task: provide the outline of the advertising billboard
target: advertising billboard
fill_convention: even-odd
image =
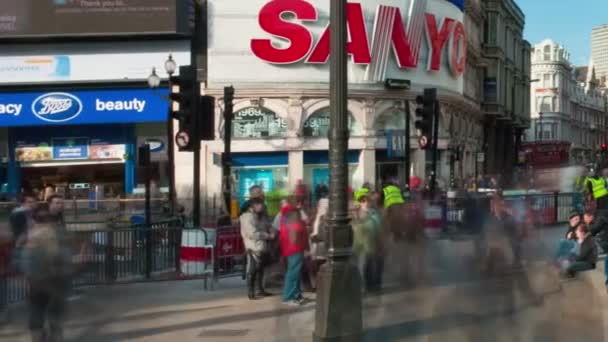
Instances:
[[[187,34],[189,26],[189,5],[192,0],[1,0],[0,5],[0,38],[25,38],[29,37],[78,36],[133,35],[178,34]]]
[[[244,2],[228,0],[209,0],[209,14],[208,81],[211,85],[252,83],[309,84],[328,83],[330,53],[329,2],[325,0],[301,0],[287,1],[251,0]],[[348,78],[350,84],[382,84],[387,78],[406,79],[419,86],[436,87],[457,93],[463,93],[465,67],[467,58],[467,34],[464,22],[464,2],[460,0],[355,0],[348,2],[347,17],[349,40],[346,48],[349,57]],[[242,35],[233,35],[233,27],[239,27]]]

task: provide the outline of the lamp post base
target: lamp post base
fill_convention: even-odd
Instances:
[[[363,342],[362,325],[361,279],[358,268],[346,260],[338,260],[336,261],[329,261],[321,267],[318,276],[318,280],[315,329],[313,336],[313,342]]]

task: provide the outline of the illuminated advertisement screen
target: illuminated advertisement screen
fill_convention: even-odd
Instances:
[[[177,34],[186,34],[189,26],[188,16],[191,0],[1,0],[0,5],[0,38],[17,38],[57,36],[100,36],[120,34],[124,35]]]

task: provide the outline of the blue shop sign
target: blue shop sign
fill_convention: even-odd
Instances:
[[[60,138],[58,139],[54,139],[52,144],[53,148],[53,159],[56,160],[83,159],[87,159],[89,155],[89,139],[85,138]]]
[[[105,90],[62,92],[1,93],[0,94],[0,126],[31,126],[54,125],[118,123],[158,122],[166,121],[168,104],[163,97],[168,94],[168,90],[130,89]]]

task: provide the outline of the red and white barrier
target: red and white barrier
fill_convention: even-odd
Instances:
[[[213,273],[214,253],[213,245],[208,244],[205,232],[201,230],[182,230],[182,239],[180,253],[180,270],[182,275],[189,276],[195,276]]]

